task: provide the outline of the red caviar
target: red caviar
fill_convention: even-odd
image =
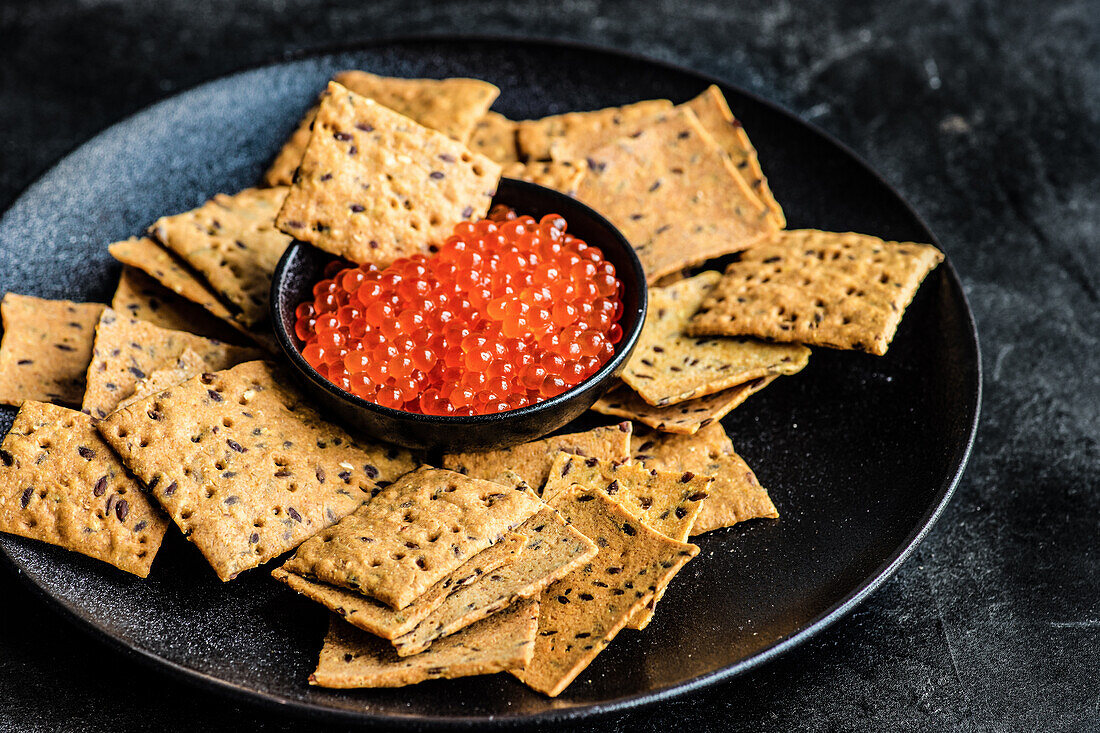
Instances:
[[[483,221],[460,223],[433,256],[418,255],[398,260],[381,271],[372,265],[351,266],[334,261],[313,289],[314,299],[297,306],[295,332],[304,343],[302,357],[333,384],[376,404],[412,412],[436,415],[475,415],[520,408],[560,394],[595,373],[612,356],[621,336],[621,283],[600,250],[567,233],[566,219],[553,213],[537,220],[497,205]]]

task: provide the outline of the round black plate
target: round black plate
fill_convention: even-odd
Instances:
[[[751,522],[700,537],[701,555],[678,576],[646,632],[625,631],[559,698],[551,700],[530,691],[507,675],[427,684],[396,690],[338,692],[307,686],[325,626],[325,612],[272,581],[261,569],[224,586],[179,534],[170,535],[146,582],[75,554],[5,535],[0,544],[9,559],[44,596],[106,639],[188,679],[289,710],[364,721],[480,723],[581,716],[659,700],[744,670],[795,645],[850,609],[894,571],[939,514],[958,480],[976,427],[981,381],[975,328],[956,273],[945,263],[923,285],[886,358],[816,349],[805,372],[781,379],[724,420],[737,448],[769,489],[782,518]],[[711,80],[691,72],[620,54],[556,44],[475,40],[430,40],[389,43],[281,63],[233,75],[179,94],[113,126],[68,156],[24,193],[0,222],[0,289],[48,297],[109,301],[119,269],[107,254],[107,243],[139,233],[159,215],[193,208],[218,191],[232,192],[252,184],[331,73],[349,67],[398,76],[472,76],[490,80],[503,89],[496,108],[515,119],[661,97],[681,101],[700,92]],[[934,241],[934,237],[894,191],[842,146],[784,111],[725,85],[730,104],[751,135],[791,226],[866,232],[892,239]]]

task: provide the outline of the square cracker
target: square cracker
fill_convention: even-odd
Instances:
[[[597,556],[547,588],[540,596],[539,625],[534,654],[523,669],[512,672],[525,684],[551,697],[557,696],[586,668],[628,622],[700,549],[696,546],[675,541],[644,526],[621,505],[603,491],[574,486],[559,493],[550,503],[579,531],[595,542],[599,549]]]
[[[581,533],[567,524],[556,510],[546,506],[518,528],[525,535],[526,541],[515,561],[479,577],[475,582],[461,587],[407,633],[392,640],[397,651],[402,657],[421,653],[439,639],[450,635],[525,598],[535,597],[553,583],[597,555],[597,546]]]
[[[99,559],[143,578],[147,576],[169,524],[96,431],[91,417],[72,410],[29,400],[24,402],[0,450],[0,531],[40,540]]]
[[[519,161],[518,148],[516,139],[517,123],[496,112],[488,111],[477,122],[467,144],[472,151],[477,152],[503,165]]]
[[[502,176],[518,179],[533,183],[559,191],[568,195],[573,195],[576,191],[587,170],[586,163],[582,160],[577,161],[533,161],[525,163],[517,162],[505,166]]]
[[[908,242],[888,242],[873,236],[851,233],[836,233],[813,230],[783,231],[730,265],[689,325],[689,333],[700,335],[751,335],[783,342],[796,342],[833,348],[861,350],[876,355],[885,354],[907,307],[926,275],[944,259],[942,253],[931,245]]]
[[[625,421],[617,425],[597,428],[585,432],[557,435],[507,448],[490,451],[443,455],[442,460],[443,467],[467,475],[487,480],[498,480],[507,470],[518,474],[531,488],[540,489],[546,481],[552,464],[558,453],[562,452],[609,461],[629,462],[632,425]]]
[[[521,157],[528,160],[571,160],[582,159],[591,151],[619,137],[631,135],[647,126],[672,108],[672,103],[666,99],[646,100],[622,106],[582,112],[571,112],[518,122],[517,139]]]
[[[764,204],[755,196],[690,110],[678,107],[634,136],[616,140],[587,155],[588,169],[577,191],[577,198],[606,216],[620,230],[638,253],[650,283],[668,274],[715,257],[747,249],[777,231]]]
[[[445,679],[497,673],[522,667],[532,657],[539,616],[539,602],[529,598],[440,641],[423,654],[401,658],[387,642],[351,626],[336,616],[332,617],[316,670],[309,678],[309,684],[333,688],[401,687],[432,679]]]
[[[510,532],[495,544],[480,552],[450,574],[436,583],[408,606],[400,610],[395,610],[377,601],[349,589],[317,582],[280,568],[273,570],[272,576],[306,597],[324,606],[358,628],[391,641],[411,631],[454,593],[485,575],[513,562],[526,544],[527,538],[520,533]]]
[[[690,320],[721,275],[713,270],[662,288],[650,288],[646,321],[638,344],[623,372],[621,379],[651,405],[663,407],[721,391],[759,377],[796,373],[806,366],[811,350],[795,344],[773,344],[747,338],[722,338],[689,336],[684,332]]]
[[[555,494],[573,484],[603,490],[613,497],[649,528],[678,541],[686,541],[700,513],[705,505],[713,478],[697,475],[689,471],[661,471],[635,464],[616,464],[581,458],[562,453],[556,459],[543,493],[551,502]],[[641,630],[646,627],[653,617],[655,605],[663,595],[665,586],[661,585],[643,609],[630,620],[628,627]]]
[[[337,586],[351,588],[400,611],[442,579],[522,523],[542,506],[540,501],[524,492],[445,470],[423,466],[387,488],[335,526],[305,541],[284,567],[288,571]]]
[[[702,126],[711,136],[729,159],[734,168],[752,190],[769,209],[769,217],[780,230],[786,226],[786,220],[781,207],[775,198],[760,165],[757,153],[741,123],[734,117],[723,94],[717,86],[711,85],[703,93],[681,105],[694,113]]]
[[[353,511],[386,481],[391,481],[413,468],[414,463],[407,451],[357,441],[342,430],[326,422],[301,394],[286,387],[288,379],[267,362],[253,361],[220,372],[204,374],[122,408],[98,424],[99,430],[134,474],[141,479],[192,543],[198,547],[222,580],[230,580],[240,572],[270,560]]]
[[[208,370],[204,356],[187,346],[180,354],[164,362],[145,377],[136,383],[132,394],[118,403],[116,410],[127,406],[149,395],[159,393],[168,389]]]
[[[47,300],[8,292],[0,305],[0,316],[3,322],[3,338],[0,344],[0,403],[18,406],[25,400],[52,401],[73,405],[79,405],[85,389],[85,374],[92,354],[95,326],[106,306],[96,303],[78,303],[62,300]]]
[[[460,142],[465,142],[499,93],[498,88],[484,81],[464,78],[436,79],[408,79],[379,76],[360,71],[348,71],[335,75],[334,80],[353,91]],[[264,176],[265,185],[290,185],[308,144],[317,110],[315,105],[305,115]]]
[[[200,207],[191,211],[159,219],[150,228],[150,234],[201,274],[220,297],[236,308],[238,317],[245,325],[252,326],[266,319],[271,281],[275,267],[292,239],[275,228],[275,218],[287,194],[287,187],[265,189],[246,189],[234,195],[218,194]]]
[[[111,308],[132,318],[144,321],[163,328],[185,331],[220,340],[239,340],[240,336],[224,322],[214,317],[201,307],[171,292],[136,267],[124,266],[111,304]]]
[[[755,378],[750,381],[719,392],[665,407],[655,407],[648,403],[627,386],[621,385],[613,389],[596,402],[591,409],[601,414],[628,418],[642,423],[653,429],[666,432],[684,434],[694,434],[701,428],[718,421],[748,398],[771,383],[777,376]]]
[[[426,251],[428,246],[448,238],[457,222],[481,218],[487,213],[500,176],[500,165],[451,139],[335,83],[330,83],[319,107],[312,134],[294,184],[276,221],[281,229],[296,238],[353,261],[385,266],[397,259]]]
[[[114,411],[121,400],[132,395],[138,382],[179,355],[187,348],[202,356],[208,371],[223,369],[243,361],[259,358],[259,352],[255,349],[230,345],[186,332],[160,328],[149,323],[124,316],[110,309],[105,309],[96,328],[92,359],[87,368],[86,380],[87,384],[82,406],[83,411],[97,418],[102,418]]]
[[[693,536],[755,518],[778,518],[778,513],[766,490],[762,487],[751,469],[734,450],[732,443],[720,423],[712,423],[690,436],[658,432],[632,436],[632,453],[636,464],[665,471],[691,471],[698,475],[715,478],[707,489],[709,496],[690,531]]]

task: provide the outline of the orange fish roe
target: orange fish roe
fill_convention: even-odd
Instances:
[[[613,264],[604,259],[600,250],[567,233],[565,219],[552,213],[537,220],[497,205],[483,221],[460,223],[433,256],[418,255],[398,260],[381,271],[372,265],[351,267],[333,262],[313,289],[314,300],[297,306],[295,332],[304,343],[302,355],[318,372],[340,388],[381,406],[434,415],[469,415],[493,413],[527,406],[564,392],[596,372],[612,355],[621,338],[622,288]]]

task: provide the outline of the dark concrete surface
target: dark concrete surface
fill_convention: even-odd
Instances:
[[[747,0],[726,4],[698,2],[399,2],[148,0],[137,2],[9,1],[0,5],[0,209],[63,153],[111,123],[182,87],[310,46],[404,34],[482,32],[578,39],[671,60],[727,79],[787,106],[852,146],[912,203],[938,235],[963,278],[981,333],[986,379],[982,424],[969,468],[940,523],[901,571],[853,614],[807,644],[748,675],[643,711],[601,719],[591,727],[611,731],[713,730],[752,731],[1077,731],[1100,730],[1100,191],[1100,6],[1094,1]],[[300,730],[300,721],[228,702],[131,663],[68,625],[8,575],[0,577],[0,731]]]

